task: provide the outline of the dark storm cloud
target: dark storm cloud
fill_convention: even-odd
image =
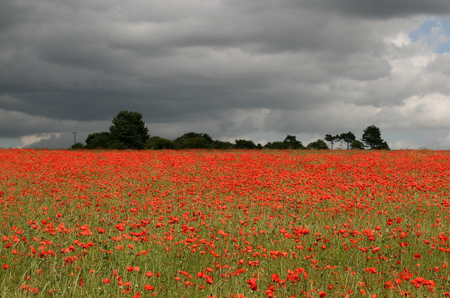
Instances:
[[[421,99],[407,101],[413,97],[449,91],[444,82],[448,77],[448,64],[442,63],[437,68],[410,66],[395,67],[395,61],[413,57],[432,56],[429,47],[423,43],[412,44],[404,34],[419,27],[424,15],[438,16],[449,14],[449,1],[355,1],[295,0],[201,1],[190,0],[146,1],[94,1],[80,0],[66,1],[34,0],[14,1],[0,0],[0,137],[17,138],[42,134],[41,146],[63,138],[70,140],[71,131],[80,131],[80,137],[95,131],[107,130],[114,115],[121,110],[135,110],[142,113],[152,135],[159,134],[166,137],[176,137],[190,130],[206,131],[214,137],[232,138],[262,132],[323,134],[336,127],[348,130],[351,125],[363,126],[379,119],[381,111],[390,115],[396,111],[415,113],[416,109],[401,107],[418,103]],[[383,118],[387,125],[395,126],[395,121]],[[403,119],[411,128],[418,124]],[[27,143],[35,138],[27,137]]]

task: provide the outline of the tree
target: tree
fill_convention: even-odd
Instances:
[[[110,134],[111,144],[118,149],[122,149],[123,146],[129,149],[143,149],[146,142],[149,138],[148,130],[145,125],[144,121],[142,119],[142,114],[138,112],[126,111],[120,111],[115,117],[112,121],[113,124],[110,128]]]
[[[145,149],[151,149],[155,150],[164,149],[174,149],[174,145],[172,141],[168,139],[163,138],[158,136],[153,136],[148,139],[145,144]]]
[[[213,142],[212,137],[205,133],[199,133],[189,132],[179,137],[173,141],[176,149],[207,149],[211,148]]]
[[[108,149],[113,149],[120,150],[131,149],[128,147],[122,142],[118,140],[114,139],[115,140],[110,140],[109,144],[108,145]]]
[[[239,140],[235,140],[235,148],[238,149],[258,149],[258,146],[251,140],[237,139]]]
[[[280,149],[278,150],[287,149],[304,149],[302,142],[297,140],[295,136],[289,135],[288,134],[282,143],[281,141],[269,142],[265,144],[263,148],[268,149]]]
[[[82,143],[78,142],[74,144],[71,146],[71,149],[77,150],[78,149],[83,149],[84,147],[84,145]]]
[[[89,134],[86,140],[86,144],[85,148],[88,149],[108,149],[110,145],[110,133],[108,132],[98,132],[100,133],[95,133]]]
[[[265,144],[263,148],[268,149],[276,149],[280,150],[285,149],[289,149],[289,145],[287,143],[279,141],[274,141],[276,142],[269,142]]]
[[[333,150],[333,146],[334,142],[339,140],[340,138],[340,136],[338,135],[333,136],[329,134],[326,134],[325,139],[326,141],[330,142],[331,146],[331,150]]]
[[[353,141],[350,148],[353,149],[359,149],[363,150],[365,149],[364,146],[363,142],[359,141],[360,140],[356,140],[354,141]]]
[[[365,144],[365,146],[375,150],[380,150],[382,149],[389,150],[389,146],[388,145],[381,137],[381,132],[379,128],[374,125],[370,125],[372,126],[369,126],[365,129],[361,139]]]
[[[287,149],[303,149],[304,147],[301,141],[298,141],[295,136],[289,135],[287,135],[283,142],[284,143],[287,145]]]
[[[328,145],[323,140],[319,139],[316,141],[312,142],[307,145],[307,149],[318,150],[325,150],[329,149]]]
[[[231,144],[233,143],[217,140],[216,140],[212,143],[211,148],[212,149],[224,149],[222,150],[234,149],[234,144]]]
[[[356,139],[355,135],[351,132],[347,132],[349,133],[342,133],[339,137],[339,139],[344,141],[347,145],[347,151],[350,147],[350,146]]]

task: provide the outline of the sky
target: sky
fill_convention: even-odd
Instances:
[[[208,133],[213,139],[233,142],[237,139],[247,139],[259,143],[281,141],[288,135],[294,135],[305,144],[332,135],[352,131],[359,140],[365,128],[373,124],[380,128],[382,137],[392,149],[450,149],[450,0],[335,0],[166,0],[162,1],[120,0],[0,0],[0,148],[69,148],[75,141],[83,143],[90,133],[108,131],[116,114],[123,110],[141,112],[151,135],[172,139],[188,132]]]

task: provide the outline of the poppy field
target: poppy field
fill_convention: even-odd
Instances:
[[[0,149],[0,204],[1,208],[0,279],[0,297],[231,297],[450,297],[450,153],[445,151],[342,151],[273,150],[227,151],[200,150],[182,151],[91,151]]]

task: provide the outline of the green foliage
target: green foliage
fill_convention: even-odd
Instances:
[[[145,144],[149,137],[148,130],[145,126],[145,123],[142,119],[142,114],[138,112],[124,111],[120,111],[115,117],[112,121],[113,124],[110,128],[110,138],[114,147],[121,150],[123,146],[129,149],[143,149]]]
[[[212,143],[211,149],[223,149],[225,150],[234,149],[235,145],[229,142],[226,142],[218,140],[217,140]]]
[[[79,142],[75,143],[75,144],[71,146],[71,149],[77,150],[79,149],[83,149],[84,147],[84,145],[82,143]]]
[[[176,149],[208,149],[212,147],[213,141],[211,137],[208,134],[204,133],[199,133],[189,132],[174,140],[173,142]]]
[[[287,135],[283,142],[283,143],[287,145],[287,149],[304,149],[304,147],[301,141],[298,141],[295,136],[289,135]]]
[[[330,142],[332,151],[333,149],[334,142],[335,142],[340,140],[340,136],[338,135],[333,136],[329,134],[328,133],[325,137],[325,140],[329,142]]]
[[[357,140],[356,140],[351,143],[351,147],[349,148],[354,149],[358,149],[363,150],[365,149],[364,145],[361,141]]]
[[[331,143],[331,149],[333,149],[333,146],[335,142],[339,142],[341,141],[345,142],[347,146],[347,150],[349,149],[356,139],[355,135],[351,132],[346,132],[348,133],[341,133],[340,135],[336,135],[332,136],[333,135],[327,134],[325,136],[325,140]],[[356,142],[355,146],[359,146],[361,144],[357,143]]]
[[[88,149],[108,149],[110,144],[110,133],[108,132],[98,132],[100,133],[95,133],[89,134],[86,140],[86,144],[85,148]]]
[[[145,145],[145,149],[151,149],[155,150],[162,149],[174,149],[174,144],[171,140],[167,139],[157,136],[153,136],[148,139]]]
[[[289,149],[287,144],[284,142],[278,141],[274,141],[276,142],[268,142],[265,146],[264,144],[263,148],[268,149],[279,149],[277,150],[284,149]]]
[[[347,132],[349,133],[343,133],[340,135],[339,136],[339,140],[340,140],[344,141],[347,145],[347,149],[349,149],[351,144],[352,145],[355,142],[356,138],[354,134],[351,132]]]
[[[365,144],[365,146],[375,150],[382,150],[380,149],[388,150],[390,149],[388,145],[381,137],[381,132],[379,128],[374,125],[372,125],[367,127],[364,131],[362,138],[362,140]]]
[[[302,142],[297,140],[295,136],[289,135],[287,135],[283,142],[279,141],[271,142],[267,143],[263,148],[268,149],[304,149]]]
[[[110,132],[102,132],[89,134],[86,140],[86,149],[143,149],[145,144],[149,137],[148,131],[142,118],[142,114],[138,112],[120,111],[112,121],[113,124],[110,128]]]
[[[235,148],[238,149],[258,149],[258,146],[251,140],[237,139],[239,140],[235,140]]]
[[[124,143],[118,140],[110,140],[108,147],[108,149],[118,150],[122,150],[129,149]]]
[[[109,132],[105,132],[93,133],[88,136],[84,148],[89,149],[199,149],[223,149],[227,150],[235,148],[238,149],[262,149],[263,147],[259,144],[256,145],[252,140],[247,140],[241,139],[235,140],[235,144],[218,140],[213,140],[211,136],[205,133],[188,132],[172,141],[158,136],[150,138],[141,113],[137,112],[124,111],[120,111],[112,121],[112,125]],[[326,141],[330,142],[332,150],[335,142],[342,141],[347,144],[347,149],[363,149],[368,146],[371,149],[382,149],[389,150],[389,146],[381,137],[381,133],[378,127],[371,125],[365,129],[361,141],[356,140],[355,136],[352,132],[342,133],[338,135],[325,134],[325,141],[321,139],[310,143],[306,148],[318,150],[323,149],[329,149]],[[295,136],[287,135],[283,141],[268,142],[263,148],[270,149],[305,149],[301,141],[298,141]],[[70,148],[75,149],[80,149],[84,147],[81,143],[77,143]]]
[[[319,139],[316,141],[312,142],[307,145],[307,149],[318,150],[328,150],[329,148],[327,144],[323,140]]]

